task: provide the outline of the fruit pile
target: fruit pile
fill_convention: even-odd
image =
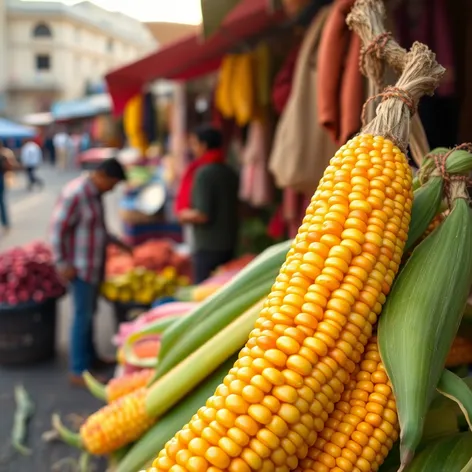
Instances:
[[[168,267],[173,267],[179,275],[189,275],[190,271],[190,262],[189,257],[176,252],[172,243],[168,241],[158,240],[151,240],[138,246],[133,249],[133,255],[123,254],[116,246],[110,246],[107,253],[106,274],[107,277],[125,274],[137,267],[143,267],[150,271],[159,272]]]
[[[137,267],[122,275],[107,278],[102,285],[101,290],[102,295],[110,301],[124,303],[136,303],[144,305],[149,305],[157,299],[165,296],[169,296],[173,295],[178,287],[188,285],[189,281],[187,277],[179,275],[174,267],[167,267],[158,273],[141,267]]]
[[[48,245],[42,242],[34,242],[23,247],[17,247],[0,254],[0,304],[12,306],[33,301],[39,303],[51,298],[57,298],[65,294],[65,288],[54,269],[52,253]]]

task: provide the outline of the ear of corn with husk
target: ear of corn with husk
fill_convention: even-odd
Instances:
[[[241,351],[239,359],[215,393],[198,413],[198,420],[193,421],[169,442],[153,464],[159,472],[177,464],[177,454],[184,450],[189,451],[183,466],[188,470],[205,470],[209,467],[232,471],[287,466],[292,470],[304,458],[324,427],[328,412],[334,408],[359,360],[400,263],[407,235],[411,206],[410,171],[404,155],[389,141],[379,136],[360,135],[341,148],[332,160],[308,209],[304,222],[245,348]],[[285,436],[290,440],[286,446],[279,440]],[[220,429],[213,430],[210,425],[215,420]]]
[[[415,249],[399,276],[384,308],[379,325],[379,341],[381,355],[394,388],[401,430],[401,454],[404,467],[410,462],[422,436],[424,419],[439,381],[446,358],[458,329],[472,281],[472,218],[468,204],[457,183],[453,188],[457,191],[452,210],[443,223]]]

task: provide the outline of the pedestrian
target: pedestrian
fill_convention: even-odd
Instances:
[[[48,162],[53,166],[55,165],[56,161],[56,154],[54,145],[53,141],[53,137],[49,134],[45,140],[44,147],[45,149]]]
[[[53,143],[55,151],[55,156],[58,166],[62,170],[66,170],[68,166],[69,154],[71,145],[70,138],[69,134],[64,131],[60,131],[54,135],[53,139]]]
[[[38,168],[41,164],[43,160],[43,154],[41,148],[35,141],[30,139],[31,140],[26,140],[21,149],[21,162],[26,172],[28,182],[27,187],[29,191],[33,190],[34,186],[38,186],[40,188],[44,187],[44,182],[39,178],[37,177],[36,172]]]
[[[204,125],[193,132],[190,137],[190,146],[195,159],[188,167],[181,183],[176,202],[176,211],[179,221],[183,224],[190,224],[193,231],[192,253],[195,276],[193,281],[197,284],[207,279],[216,268],[231,260],[235,255],[238,237],[238,177],[231,167],[225,163],[225,157],[222,148],[222,136],[220,131],[210,126]]]
[[[0,223],[4,232],[8,231],[10,227],[10,222],[6,202],[6,173],[18,167],[16,160],[13,153],[9,148],[5,147],[0,140]]]
[[[115,158],[104,160],[92,173],[82,175],[70,182],[63,188],[52,217],[51,232],[51,240],[58,273],[70,284],[73,310],[73,318],[69,351],[70,355],[70,384],[77,386],[84,386],[82,373],[90,369],[97,369],[107,366],[110,362],[99,359],[94,346],[93,335],[93,319],[96,308],[100,285],[104,276],[105,257],[107,244],[113,244],[127,252],[131,252],[130,248],[120,240],[107,232],[102,197],[106,193],[110,191],[120,182],[125,180],[125,173],[123,167]]]

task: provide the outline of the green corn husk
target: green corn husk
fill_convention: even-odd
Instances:
[[[133,446],[120,462],[115,472],[136,472],[154,458],[156,452],[164,448],[166,442],[172,438],[182,427],[190,421],[192,417],[213,393],[236,360],[238,355],[236,353],[226,361],[212,374],[167,413],[159,419],[157,423],[137,442]]]
[[[434,218],[440,211],[443,193],[443,179],[440,177],[434,177],[414,192],[414,196],[412,208],[412,216],[408,234],[408,238],[404,250],[405,254],[412,249],[414,245],[421,237],[427,229],[429,225]]]
[[[470,472],[472,468],[471,458],[472,454],[472,433],[468,432],[445,437],[430,443],[423,449],[405,470],[405,472]]]
[[[454,436],[463,431],[469,427],[463,416],[463,411],[459,406],[457,402],[457,398],[453,400],[441,394],[437,393],[428,412],[425,422],[424,432],[421,443],[418,448],[418,454],[433,441]],[[385,461],[380,468],[378,472],[397,472],[400,467],[400,457],[399,442],[397,441],[388,455]],[[459,380],[469,389],[466,393],[470,398],[472,395],[472,377],[467,377]]]
[[[163,358],[159,355],[155,374],[150,384],[161,378],[189,356],[237,318],[249,308],[258,300],[267,296],[274,282],[275,276],[271,274],[264,281],[260,281],[254,286],[248,288],[245,294],[228,301],[210,315],[197,326],[190,330],[181,333],[180,337],[175,344]]]
[[[447,355],[458,330],[472,281],[472,216],[466,200],[464,184],[453,183],[452,190],[453,207],[451,212],[438,228],[416,248],[398,277],[383,309],[379,324],[379,343],[380,353],[393,387],[396,399],[401,432],[401,455],[403,467],[411,461],[422,436],[425,418],[441,376]]]
[[[248,290],[256,285],[266,277],[273,273],[274,280],[277,275],[281,266],[285,261],[287,253],[291,247],[292,241],[288,240],[274,245],[267,249],[252,261],[243,269],[227,284],[203,302],[186,317],[178,321],[165,331],[163,336],[159,354],[159,362],[163,360],[167,354],[175,345],[180,339],[182,334],[191,331],[216,310],[240,296],[247,294]],[[255,297],[247,306],[250,306],[260,298]]]
[[[423,180],[424,178],[424,174],[426,170],[431,171],[434,167],[434,160],[431,158],[435,155],[447,153],[450,149],[443,147],[439,147],[431,151],[428,155],[423,158],[422,166],[417,172],[413,180],[412,185],[413,190],[415,191],[421,187],[421,185],[425,183]]]
[[[445,163],[445,170],[448,174],[455,175],[465,175],[472,171],[472,154],[466,150],[458,149],[451,152]],[[433,158],[436,155],[445,154],[451,151],[450,149],[440,147],[433,150],[423,162],[423,164],[418,174],[418,179],[420,184],[426,181],[435,169],[436,164]]]

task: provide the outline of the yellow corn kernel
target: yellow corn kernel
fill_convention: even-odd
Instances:
[[[366,431],[370,428],[393,435],[394,428],[375,406],[364,407],[369,403],[375,403],[375,384],[371,378],[367,391],[356,390],[343,402],[363,402],[364,418],[336,410],[335,406],[343,397],[343,392],[361,359],[373,363],[381,362],[373,348],[363,353],[401,261],[407,236],[412,204],[411,172],[406,158],[392,142],[380,136],[359,135],[340,148],[328,166],[308,207],[302,224],[247,343],[234,366],[224,380],[223,385],[199,412],[198,416],[207,422],[220,421],[227,432],[220,440],[226,437],[243,449],[238,457],[231,457],[229,446],[212,451],[212,456],[205,455],[208,448],[193,447],[194,438],[185,448],[192,452],[192,458],[203,457],[210,466],[230,470],[289,470],[297,468],[327,428],[339,433],[332,442],[329,436],[324,446],[333,454],[348,447],[345,436],[354,437],[357,426]],[[176,462],[175,442],[172,447],[166,447],[153,464],[157,472],[167,470],[160,463],[166,455],[172,464]],[[372,455],[367,436],[366,450],[362,449],[356,457],[356,467],[361,471],[366,457]],[[335,458],[323,450],[318,455],[327,463],[322,466],[337,467]],[[345,425],[335,417],[341,414],[346,417]],[[191,419],[189,427],[194,433],[198,428],[193,427]],[[380,370],[375,366],[370,374]],[[369,380],[361,376],[360,382]]]
[[[331,428],[323,435],[325,442],[316,443],[308,452],[308,458],[301,462],[300,469],[306,472],[315,472],[328,466],[331,471],[339,469],[345,472],[359,470],[368,472],[378,469],[385,459],[399,433],[399,428],[394,397],[391,389],[391,385],[383,369],[378,352],[377,338],[372,337],[365,349],[364,359],[360,364],[360,370],[352,375],[352,380],[347,386],[342,395],[341,401],[337,404],[326,424]],[[384,396],[377,387],[382,386],[386,383],[384,391],[389,396]],[[359,406],[359,398],[366,399]],[[378,359],[366,361],[365,357]]]
[[[111,379],[108,383],[106,389],[108,403],[112,403],[119,398],[143,387],[146,387],[154,374],[154,369],[143,369],[143,370],[120,377]]]
[[[140,437],[155,423],[155,419],[148,417],[146,413],[145,404],[145,400],[147,392],[147,388],[142,388],[122,397],[107,405],[89,417],[80,429],[80,434],[84,445],[88,452],[97,455],[103,455],[111,453],[132,442]]]

